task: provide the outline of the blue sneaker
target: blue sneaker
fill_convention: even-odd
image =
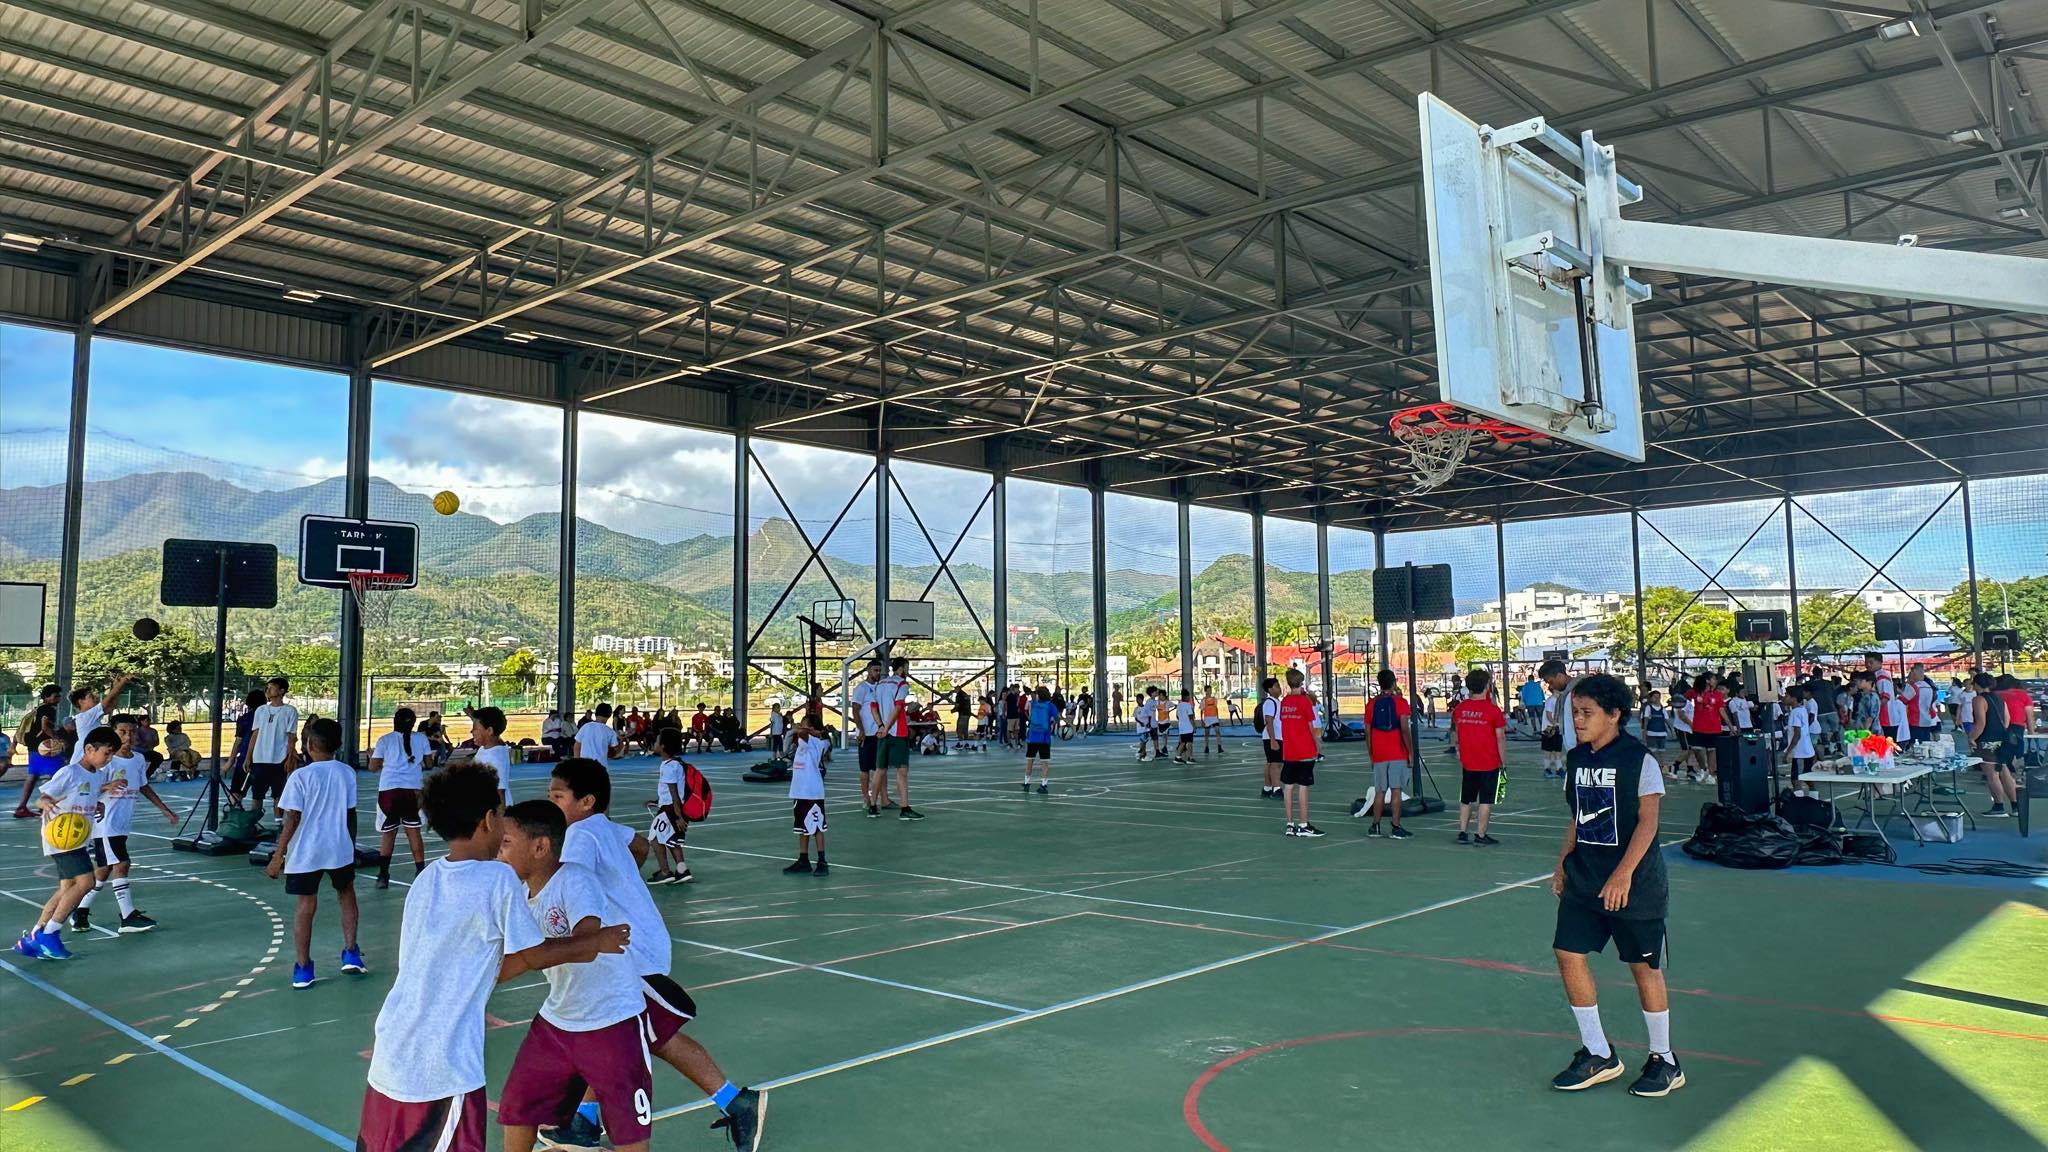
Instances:
[[[38,932],[34,940],[38,958],[48,960],[68,960],[74,957],[64,945],[59,934],[48,932]]]
[[[314,967],[310,962],[303,964],[294,963],[291,980],[291,986],[295,989],[303,989],[311,986],[315,980]]]
[[[358,947],[350,947],[343,950],[341,954],[340,966],[343,972],[349,974],[365,974],[367,970]]]
[[[39,958],[39,950],[35,942],[36,930],[32,929],[23,932],[13,946],[13,950],[21,956],[31,959]]]

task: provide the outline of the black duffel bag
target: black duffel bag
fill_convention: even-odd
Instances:
[[[1729,867],[1748,869],[1778,869],[1790,866],[1801,852],[1801,838],[1791,824],[1775,814],[1746,812],[1734,806],[1710,802],[1702,806],[1699,823],[1691,838],[1681,846],[1688,855],[1716,862]]]

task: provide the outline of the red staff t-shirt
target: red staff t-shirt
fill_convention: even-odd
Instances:
[[[1313,699],[1304,692],[1284,696],[1279,703],[1279,713],[1282,759],[1288,762],[1313,761],[1317,754]]]
[[[1695,714],[1692,722],[1694,731],[1702,735],[1718,735],[1723,731],[1722,712],[1728,698],[1719,689],[1709,689],[1698,694],[1695,701]]]
[[[1394,730],[1380,730],[1371,727],[1372,714],[1379,699],[1387,695],[1383,693],[1368,701],[1366,709],[1366,724],[1369,734],[1369,753],[1371,761],[1376,763],[1407,760],[1408,756],[1403,740],[1403,732],[1408,726],[1408,719],[1411,713],[1410,706],[1404,697],[1392,695],[1397,715],[1401,722],[1401,727]]]
[[[1506,727],[1506,718],[1502,711],[1490,698],[1480,697],[1460,701],[1450,710],[1451,723],[1456,736],[1459,759],[1464,770],[1470,772],[1490,772],[1503,766],[1497,733]]]
[[[2000,695],[2006,707],[2008,723],[2017,725],[2024,722],[2026,711],[2031,702],[2030,696],[2027,690],[2023,688],[2005,689]]]

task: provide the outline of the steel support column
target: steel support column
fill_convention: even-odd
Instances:
[[[1007,519],[1005,475],[997,471],[992,478],[992,516],[993,554],[991,566],[994,602],[992,635],[994,674],[994,684],[999,689],[1011,682],[1009,661],[1008,590]],[[971,523],[962,530],[971,530]]]
[[[748,690],[749,571],[751,439],[744,431],[735,435],[735,467],[732,521],[732,552],[731,657],[732,671],[731,704],[743,730],[749,730]]]
[[[1630,534],[1632,569],[1632,585],[1636,638],[1637,685],[1640,691],[1647,691],[1648,671],[1647,639],[1643,608],[1642,572],[1640,546],[1640,513],[1636,508],[1630,508]]]
[[[1331,626],[1333,630],[1333,648],[1336,623],[1333,616],[1332,597],[1332,579],[1329,548],[1329,525],[1326,513],[1319,509],[1315,521],[1315,540],[1318,577],[1317,600],[1319,621]]]
[[[369,453],[372,415],[373,381],[366,357],[368,334],[367,317],[359,313],[351,320],[349,336],[349,381],[347,402],[344,495],[344,515],[360,519],[369,516]],[[356,763],[366,702],[362,695],[365,643],[362,622],[353,595],[340,593],[339,681],[336,687],[339,718],[343,732],[344,763]]]
[[[1803,640],[1799,600],[1795,542],[1792,515],[1792,501],[1788,498],[1780,502],[1784,519],[1787,557],[1789,610],[1788,614],[1792,652],[1793,680],[1799,680],[1803,651]]]
[[[1975,560],[1973,515],[1969,480],[1965,478],[1960,482],[1964,529],[1965,556],[1971,618],[1967,625],[1969,632],[1967,636],[1957,638],[1967,644],[1972,656],[1974,670],[1983,670],[1981,643],[1982,628],[1977,571]]]
[[[1253,649],[1255,668],[1252,679],[1254,683],[1261,682],[1269,665],[1268,624],[1266,608],[1266,568],[1264,523],[1265,517],[1262,503],[1255,500],[1251,513]]]
[[[578,408],[570,360],[564,359],[556,363],[557,394],[562,405],[561,481],[558,572],[558,614],[556,652],[558,704],[566,721],[576,715],[573,658],[575,634],[574,622],[578,452]]]
[[[58,588],[56,649],[54,659],[55,681],[68,691],[73,685],[73,651],[77,644],[77,614],[85,445],[93,327],[83,315],[74,331],[73,359],[64,487],[64,500]],[[76,287],[81,302],[88,298],[89,271]]]
[[[1496,539],[1496,563],[1498,606],[1497,622],[1498,628],[1500,660],[1500,671],[1497,689],[1500,694],[1500,703],[1508,705],[1511,674],[1510,669],[1507,615],[1508,584],[1506,576],[1504,522],[1497,514],[1494,522]]]
[[[1091,565],[1091,641],[1094,664],[1094,727],[1097,732],[1106,731],[1110,696],[1107,644],[1106,569],[1106,542],[1104,504],[1105,491],[1097,475],[1088,488],[1089,502]]]
[[[878,418],[875,434],[874,507],[875,592],[872,606],[871,631],[876,639],[882,638],[885,602],[891,597],[890,582],[890,516],[891,494],[885,423]]]
[[[1194,678],[1194,648],[1191,540],[1190,517],[1190,499],[1185,489],[1179,489],[1176,498],[1178,554],[1178,579],[1180,606],[1179,621],[1179,648],[1181,668],[1181,688],[1190,689]]]
[[[1377,622],[1378,648],[1381,669],[1388,667],[1389,628],[1380,615],[1379,606],[1374,603],[1374,615]],[[1376,522],[1372,527],[1374,542],[1374,574],[1385,568],[1385,524]],[[1369,683],[1367,688],[1368,696],[1374,689]]]

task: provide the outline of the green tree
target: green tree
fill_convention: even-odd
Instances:
[[[1986,628],[2012,628],[2019,631],[2021,648],[2032,653],[2048,649],[2048,575],[2006,581],[1980,580],[1978,584],[1978,616],[1973,627],[1963,623],[1971,620],[1969,587],[1967,581],[1960,583],[1939,605],[1940,616],[1955,624],[1960,633],[1959,642],[1967,646],[1974,644],[1977,633]]]
[[[593,702],[603,700],[619,691],[629,674],[628,666],[613,654],[591,651],[579,651],[574,656],[573,667],[577,697],[580,701]]]
[[[1876,644],[1872,612],[1859,598],[1843,594],[1817,593],[1801,597],[1799,610],[1802,644],[1807,651],[1822,654],[1838,654],[1859,652]]]
[[[289,644],[266,659],[252,659],[249,670],[262,676],[283,675],[295,685],[308,689],[316,687],[330,688],[338,683],[340,670],[339,650],[333,647],[315,644]]]
[[[0,697],[27,696],[30,691],[29,684],[10,666],[0,664]]]
[[[541,675],[541,661],[531,649],[519,648],[507,656],[500,664],[493,679],[493,694],[510,695],[516,693],[530,697]]]
[[[212,647],[187,631],[167,625],[150,641],[137,640],[126,627],[105,632],[77,650],[74,659],[74,682],[80,684],[102,684],[123,671],[150,688],[158,699],[188,700],[210,689],[214,654]],[[245,677],[240,662],[231,651],[228,656],[227,679],[232,685]]]
[[[1732,611],[1702,606],[1687,590],[1666,586],[1645,586],[1639,600],[1632,600],[1608,622],[1604,630],[1605,645],[1613,662],[1625,665],[1637,658],[1637,614],[1640,607],[1649,655],[1659,657],[1724,657],[1739,654],[1743,648],[1735,642]]]

